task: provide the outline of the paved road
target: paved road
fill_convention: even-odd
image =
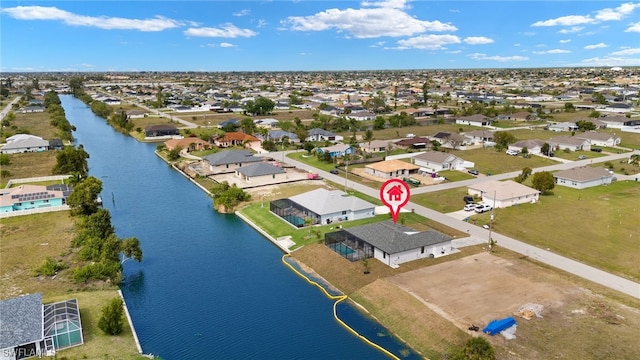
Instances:
[[[14,104],[18,102],[21,98],[20,96],[19,96],[15,98],[1,110],[0,111],[0,120],[3,120],[6,115],[12,110]]]
[[[554,253],[552,249],[544,249],[524,243],[515,239],[494,232],[490,235],[500,246],[559,269],[621,292],[636,298],[640,298],[640,284],[570,259]],[[412,209],[418,214],[469,234],[472,238],[489,241],[489,230],[476,226],[453,217],[410,202],[404,208]],[[377,198],[379,194],[378,190],[350,181],[342,176],[331,174],[287,157],[286,162],[302,169],[318,172],[321,176],[338,184],[345,184],[346,187]],[[412,193],[423,193],[458,187],[485,180],[486,177],[416,189],[412,189]],[[564,169],[590,163],[590,159],[569,164],[560,164],[534,169],[534,172]],[[631,154],[617,154],[599,158],[598,161],[609,161],[624,158],[628,158]],[[491,176],[491,178],[501,180],[517,176],[519,172]],[[277,159],[283,158],[282,152],[273,152],[272,156]]]

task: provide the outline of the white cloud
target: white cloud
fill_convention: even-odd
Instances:
[[[183,23],[170,19],[159,16],[148,19],[132,19],[116,17],[110,17],[100,16],[100,17],[80,15],[53,7],[29,6],[18,6],[18,7],[2,9],[1,11],[18,20],[58,20],[68,25],[75,26],[84,26],[110,30],[112,29],[125,30],[136,30],[148,32],[157,31],[161,31],[182,26]]]
[[[590,24],[595,22],[595,20],[589,16],[573,15],[568,15],[570,16],[565,16],[554,19],[547,20],[543,21],[539,21],[532,24],[531,26],[536,27],[563,26],[572,26],[584,24]]]
[[[552,54],[562,54],[571,53],[571,51],[562,49],[551,49],[553,50],[543,51],[533,51],[532,53],[537,55]]]
[[[568,39],[564,40],[560,40],[559,42],[563,44],[566,43],[568,43],[572,41],[571,39]]]
[[[640,32],[640,22],[636,22],[638,23],[634,23],[630,24],[629,28],[626,29],[625,32]]]
[[[585,46],[584,49],[589,50],[601,48],[605,48],[609,46],[602,42],[601,43],[590,45]]]
[[[565,29],[559,30],[558,32],[562,34],[576,33],[582,31],[584,28],[585,27],[575,26],[567,29]]]
[[[218,28],[207,27],[197,28],[189,28],[183,33],[188,36],[201,37],[220,37],[225,38],[248,37],[252,37],[257,35],[257,33],[249,29],[241,29],[232,24],[227,23]]]
[[[472,45],[487,44],[495,42],[493,41],[495,40],[485,37],[468,37],[463,40],[463,41],[468,44]]]
[[[248,9],[244,9],[238,12],[234,13],[233,12],[233,16],[240,17],[245,16],[250,14],[250,10]]]
[[[373,38],[387,36],[394,37],[409,36],[430,31],[434,32],[457,31],[456,26],[438,21],[424,21],[416,18],[403,11],[407,8],[405,0],[390,0],[381,2],[365,2],[361,4],[364,8],[354,9],[350,8],[344,9],[330,9],[308,16],[292,16],[283,21],[282,25],[294,31],[323,31],[333,29],[346,34],[347,37],[364,38]]]
[[[261,28],[267,25],[267,21],[263,19],[259,19],[258,22],[257,27],[260,28]]]
[[[236,45],[226,42],[219,43],[220,47],[226,48],[235,47]]]
[[[610,53],[610,55],[617,56],[623,56],[640,54],[640,48],[628,48],[621,50]]]
[[[410,48],[419,49],[432,49],[430,50],[444,49],[444,45],[462,43],[458,36],[452,35],[435,35],[431,34],[429,35],[424,35],[408,39],[401,40],[397,42],[399,49],[406,49]]]
[[[614,9],[608,8],[603,9],[596,12],[595,18],[602,21],[612,21],[621,20],[625,16],[631,14],[636,8],[640,8],[640,3],[626,3],[621,5]]]
[[[470,57],[475,60],[491,60],[499,62],[525,61],[529,60],[529,58],[524,56],[489,56],[485,54],[479,53],[474,53],[470,55]]]

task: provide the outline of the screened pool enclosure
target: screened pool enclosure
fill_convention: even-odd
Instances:
[[[57,350],[83,344],[83,337],[80,316],[77,299],[72,299],[44,305],[43,318],[44,316],[44,339],[52,339],[54,347]]]
[[[319,223],[320,215],[313,212],[288,199],[279,199],[270,202],[270,211],[296,227],[303,227],[307,225],[314,225]]]
[[[347,259],[353,262],[367,258],[372,258],[374,255],[374,247],[370,244],[356,236],[344,230],[340,230],[335,232],[330,232],[325,234],[325,245]]]

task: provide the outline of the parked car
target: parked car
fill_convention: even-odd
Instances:
[[[510,149],[506,151],[506,153],[507,155],[516,156],[519,154],[519,151]]]
[[[475,212],[480,213],[481,213],[492,210],[492,206],[488,204],[477,204],[475,208]]]
[[[479,175],[479,171],[475,169],[471,169],[467,171],[469,172],[467,173],[474,175]]]
[[[332,174],[339,174],[339,171],[336,169],[331,169],[329,172]]]
[[[473,196],[469,195],[465,195],[463,198],[465,204],[474,204],[475,206],[475,201]]]
[[[469,203],[465,205],[464,208],[465,211],[471,211],[475,210],[476,206],[477,205],[473,203]]]
[[[583,160],[587,158],[585,155],[580,155],[579,157],[578,155],[578,160]]]
[[[600,148],[591,148],[591,151],[594,152],[598,152],[598,153],[602,152],[602,149]]]

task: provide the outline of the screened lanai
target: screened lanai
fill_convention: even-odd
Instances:
[[[294,202],[286,198],[284,199],[278,199],[270,202],[270,211],[277,215],[286,221],[297,227],[301,227],[305,226],[305,218],[309,222],[308,225],[314,225],[319,222],[320,216]]]
[[[374,249],[372,245],[354,235],[342,230],[334,232],[329,232],[325,234],[325,245],[347,259],[353,262],[366,258],[372,258],[374,254]]]
[[[77,299],[72,299],[53,303],[45,304],[43,313],[44,321],[44,327],[43,331],[45,339],[50,338],[52,339],[55,349],[58,350],[74,346],[83,344],[83,337],[80,316]]]

